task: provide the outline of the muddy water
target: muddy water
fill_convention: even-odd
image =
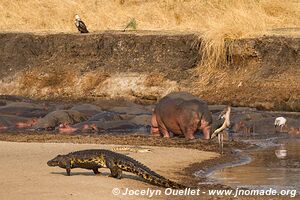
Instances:
[[[289,189],[296,190],[299,195],[300,191],[300,139],[295,138],[281,139],[276,141],[270,146],[270,142],[265,140],[257,141],[256,142],[264,145],[258,149],[246,152],[252,159],[252,161],[238,166],[233,166],[212,172],[209,176],[210,181],[221,183],[236,188],[263,189],[267,189],[271,188],[279,190],[284,189]],[[279,159],[275,154],[275,151],[279,149],[287,149],[287,157]]]

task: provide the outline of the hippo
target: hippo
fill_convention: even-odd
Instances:
[[[85,132],[92,132],[96,133],[105,132],[120,132],[125,133],[141,131],[145,130],[145,127],[138,125],[134,123],[122,120],[117,120],[119,121],[111,121],[107,122],[97,121],[87,121],[72,125],[65,124],[61,124],[59,128],[59,132],[62,133],[66,133]]]
[[[132,118],[127,120],[130,122],[143,126],[149,126],[151,119],[151,115],[149,114],[146,114],[142,115],[135,116]]]
[[[38,120],[36,125],[34,127],[35,129],[48,130],[53,130],[53,129],[61,124],[73,124],[81,122],[87,120],[87,117],[83,114],[75,110],[58,110],[60,111],[55,111],[51,112],[44,117]]]
[[[102,121],[100,122],[111,121],[122,120],[122,118],[119,114],[119,113],[107,111],[103,111],[95,115],[88,119],[88,121]]]
[[[19,129],[20,128],[28,128],[36,124],[37,120],[34,118],[26,118],[17,116],[9,115],[0,115],[0,127],[2,127],[2,129],[6,129],[11,128],[15,129],[15,128]]]
[[[33,118],[42,117],[46,115],[49,112],[47,107],[45,106],[31,103],[23,102],[12,102],[0,107],[0,115],[16,115],[22,117],[26,117]]]
[[[78,104],[80,105],[76,105],[71,108],[71,110],[76,110],[80,112],[85,114],[88,117],[90,117],[97,114],[103,110],[99,107],[95,105],[89,104]]]
[[[197,130],[202,130],[205,139],[210,139],[210,130],[212,122],[212,114],[209,110],[206,102],[188,93],[184,92],[175,92],[171,93],[160,100],[156,106],[153,112],[151,120],[151,135],[162,135],[167,138],[171,137],[170,136],[170,132],[176,135],[184,135],[186,139],[194,139],[194,135]]]

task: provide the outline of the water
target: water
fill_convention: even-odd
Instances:
[[[299,195],[300,191],[300,139],[287,139],[285,140],[279,140],[278,143],[283,145],[274,145],[263,148],[258,148],[260,149],[254,151],[248,152],[252,159],[252,162],[249,162],[243,165],[236,166],[236,164],[232,166],[221,169],[210,173],[209,178],[210,181],[217,182],[226,185],[228,185],[234,188],[238,188],[265,189],[273,188],[278,190],[285,189],[289,189],[296,190]],[[287,149],[287,155],[284,159],[280,159],[275,155],[275,151],[281,149]]]

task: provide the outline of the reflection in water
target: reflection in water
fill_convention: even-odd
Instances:
[[[210,178],[214,179],[223,184],[228,185],[235,187],[241,187],[263,189],[268,189],[271,187],[275,189],[295,189],[300,193],[300,140],[288,140],[284,141],[281,141],[282,147],[278,146],[266,149],[261,149],[254,152],[250,152],[250,154],[253,158],[253,161],[249,164],[236,167],[222,169],[212,174]],[[280,150],[287,150],[287,156],[284,158],[278,159],[274,153],[275,151]]]
[[[279,148],[275,150],[275,154],[277,158],[282,159],[286,158],[287,154],[287,150],[284,144],[280,144],[280,147]]]

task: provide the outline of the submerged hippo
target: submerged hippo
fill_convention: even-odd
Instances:
[[[59,126],[61,124],[73,124],[81,122],[87,120],[87,117],[83,114],[75,110],[60,110],[58,111],[54,111],[48,114],[44,117],[38,120],[36,126],[35,124],[35,129],[49,130],[53,130],[54,128]]]
[[[156,135],[160,134],[168,138],[170,137],[170,132],[177,135],[184,135],[188,139],[194,139],[194,134],[198,129],[202,130],[205,139],[210,139],[210,130],[212,122],[212,115],[208,108],[208,106],[205,102],[194,96],[188,93],[184,92],[176,92],[168,95],[161,99],[156,106],[153,112],[151,120],[151,134]]]
[[[36,118],[28,118],[16,116],[6,115],[1,115],[0,117],[1,121],[6,121],[13,126],[17,128],[25,128],[30,127],[36,124],[37,120]]]
[[[86,116],[90,117],[97,114],[103,110],[99,107],[95,105],[89,104],[79,104],[74,106],[70,109],[72,110],[76,110],[80,112],[80,113],[84,113]]]
[[[3,129],[11,129],[26,128],[30,127],[34,125],[35,125],[37,120],[34,118],[26,118],[17,116],[9,115],[0,115],[0,130]]]
[[[13,102],[0,107],[0,115],[16,115],[22,117],[26,117],[30,118],[41,117],[45,116],[48,112],[48,108],[46,106],[32,103],[22,102]]]
[[[89,132],[97,133],[104,132],[117,132],[128,133],[133,132],[142,131],[146,130],[146,127],[130,122],[122,120],[118,120],[120,121],[110,121],[106,122],[100,121],[87,121],[73,125],[63,124],[60,125],[59,130],[60,133],[67,133],[84,132],[82,133]]]

